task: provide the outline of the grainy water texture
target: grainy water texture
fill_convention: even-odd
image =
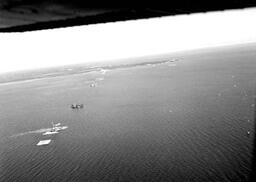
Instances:
[[[188,55],[180,55],[178,61],[159,64],[155,63],[131,67],[120,67],[111,70],[45,78],[1,84],[0,89],[0,182],[24,181],[49,182],[74,182],[149,181],[171,181],[175,182],[190,181],[194,182],[217,181],[248,181],[251,167],[254,132],[255,89],[256,67],[256,50],[245,49],[241,51],[234,50]],[[51,126],[51,122],[59,123],[69,127],[55,135],[41,135]],[[72,103],[84,103],[84,109],[70,109]],[[40,141],[48,139],[52,140],[49,145],[39,146],[35,145]]]

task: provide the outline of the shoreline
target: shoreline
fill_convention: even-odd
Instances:
[[[232,45],[228,45],[208,48],[183,51],[176,52],[163,54],[143,56],[139,57],[121,59],[117,60],[113,60],[105,62],[85,63],[70,65],[65,65],[56,67],[28,70],[12,72],[4,73],[0,74],[0,86],[18,83],[34,81],[47,78],[51,78],[63,76],[83,74],[88,73],[95,72],[95,71],[99,72],[103,70],[111,70],[123,68],[129,68],[133,67],[142,66],[162,64],[166,63],[179,61],[183,57],[201,55],[215,54],[220,52],[226,54],[233,51],[237,49],[240,51],[251,51],[251,49],[256,49],[256,43],[252,42],[253,43],[247,43]]]

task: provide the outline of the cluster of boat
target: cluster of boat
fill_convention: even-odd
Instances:
[[[64,130],[68,128],[67,126],[61,126],[60,127],[61,123],[54,124],[52,121],[52,128],[46,129],[46,131],[41,135],[53,135],[59,133],[59,131]],[[46,145],[48,145],[51,141],[51,139],[46,139],[48,140],[40,140],[37,144],[37,146]]]
[[[60,132],[58,131],[64,130],[68,128],[67,126],[61,126],[61,123],[54,124],[52,121],[52,128],[46,129],[44,133],[41,135],[52,135],[57,134]],[[48,140],[42,140],[37,143],[37,146],[46,145],[48,145],[51,141],[51,139],[46,139]],[[82,104],[72,104],[71,107],[73,109],[81,109],[85,106]]]

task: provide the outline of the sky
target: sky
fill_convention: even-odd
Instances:
[[[223,11],[206,13],[200,13],[188,15],[180,15],[157,18],[134,20],[119,22],[80,26],[47,30],[19,33],[0,33],[0,73],[12,72],[16,71],[43,68],[74,64],[99,62],[103,62],[119,59],[155,55],[197,49],[227,45],[250,43],[256,42],[256,25],[254,22],[256,18],[256,8],[247,8],[249,9]]]

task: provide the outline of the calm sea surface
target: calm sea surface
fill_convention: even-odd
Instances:
[[[115,69],[104,72],[97,72],[48,78],[0,85],[0,182],[30,181],[43,182],[78,182],[82,181],[99,182],[124,181],[193,181],[197,182],[214,181],[248,181],[251,165],[254,134],[254,119],[256,91],[256,51],[247,51],[241,52],[232,51],[221,53],[184,56],[176,62]],[[41,130],[50,127],[52,121],[69,127],[54,136],[43,136]],[[71,110],[70,105],[74,103],[84,103],[84,108],[80,110]],[[37,142],[44,139],[53,139],[48,146],[37,146]]]

